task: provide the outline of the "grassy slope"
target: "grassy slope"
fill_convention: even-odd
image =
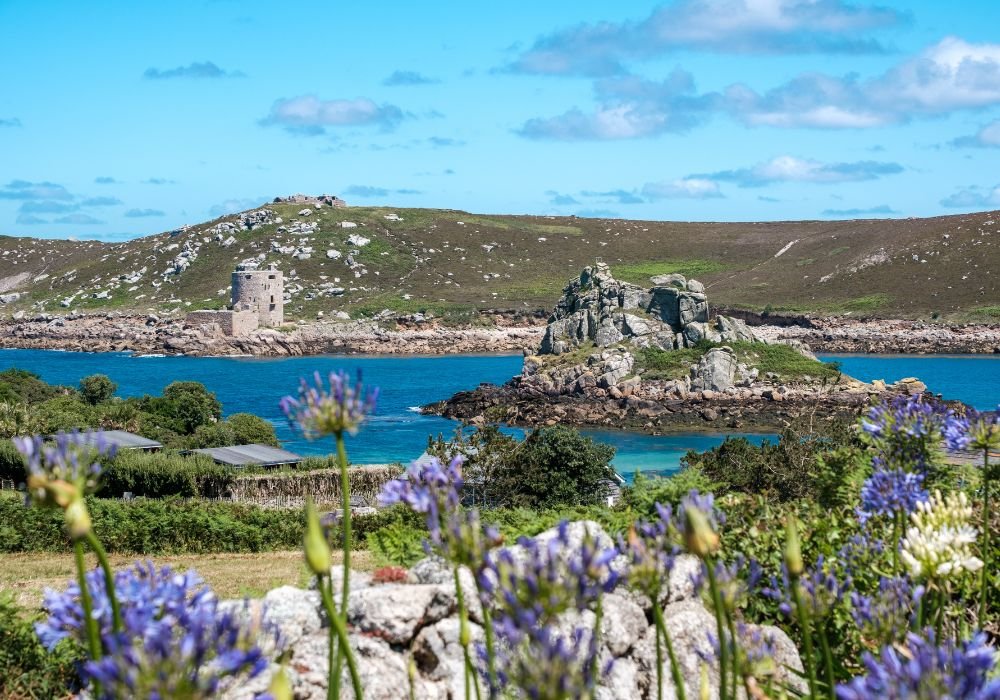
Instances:
[[[174,236],[167,233],[114,244],[0,237],[0,291],[27,292],[23,299],[2,308],[66,313],[59,300],[82,290],[70,309],[84,311],[116,309],[161,313],[189,308],[220,308],[228,298],[229,275],[235,262],[263,253],[304,288],[285,309],[289,318],[313,318],[317,311],[347,310],[353,316],[376,313],[385,308],[398,312],[431,311],[461,320],[477,309],[550,309],[566,281],[600,256],[620,278],[643,284],[652,274],[679,271],[705,281],[713,304],[748,308],[893,317],[928,317],[935,312],[945,317],[995,321],[1000,297],[1000,212],[923,219],[746,223],[687,223],[521,216],[488,216],[445,210],[352,207],[338,210],[325,208],[308,220],[321,222],[320,232],[305,237],[276,233],[274,225],[239,233],[235,246],[204,243],[192,267],[155,289],[151,286],[177,252],[162,250],[170,244],[202,239],[214,220]],[[355,256],[369,272],[357,279],[343,261],[326,259],[328,247],[347,253],[351,248],[344,241],[353,232],[373,240]],[[119,283],[108,300],[89,297],[109,287],[112,279],[147,266],[149,271],[136,283]],[[313,246],[312,258],[303,261],[271,250],[271,243]],[[349,288],[343,297],[305,297],[323,281]],[[288,223],[296,219],[302,204],[271,205]],[[342,219],[361,224],[353,230],[338,227]],[[386,221],[388,212],[396,212],[403,221]],[[774,256],[792,241],[797,241],[779,257]]]

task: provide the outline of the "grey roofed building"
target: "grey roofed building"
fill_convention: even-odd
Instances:
[[[299,464],[304,457],[283,449],[261,444],[243,445],[196,449],[189,452],[208,455],[217,463],[235,467],[259,466],[270,467]]]
[[[161,443],[136,434],[120,430],[106,430],[99,432],[106,444],[114,446],[116,450],[129,450],[154,451],[162,449]],[[96,433],[80,432],[80,444],[94,446]]]

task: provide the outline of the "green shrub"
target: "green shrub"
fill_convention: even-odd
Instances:
[[[235,470],[215,463],[211,458],[201,454],[182,455],[169,451],[154,453],[127,450],[120,453],[106,465],[102,474],[99,495],[106,497],[120,497],[127,491],[138,497],[159,498],[172,496],[195,497],[213,497],[225,495],[230,485],[239,475]]]
[[[109,401],[114,395],[118,388],[116,383],[111,380],[108,376],[101,374],[95,374],[83,378],[80,382],[79,392],[85,401],[91,405],[95,405]]]
[[[300,548],[305,518],[300,509],[268,509],[233,503],[178,499],[119,501],[88,497],[87,503],[93,522],[95,533],[109,552],[146,555],[187,553],[246,552]],[[0,496],[0,552],[70,551],[70,543],[64,531],[62,513],[51,509],[25,508],[22,496]]]
[[[0,372],[0,384],[7,385],[3,393],[8,395],[12,393],[17,395],[21,401],[31,404],[39,403],[56,396],[76,393],[72,388],[47,384],[36,373],[16,368],[11,368]]]
[[[622,491],[622,505],[631,509],[638,518],[652,518],[656,514],[654,506],[657,503],[675,505],[693,489],[703,493],[714,491],[719,485],[710,480],[697,466],[689,466],[668,477],[648,477],[638,472],[632,485],[625,487]]]
[[[413,528],[401,522],[396,522],[367,533],[366,538],[367,547],[373,554],[380,565],[387,566],[401,566],[408,567],[412,566],[426,556],[424,545],[427,533],[418,529]]]
[[[537,429],[528,435],[511,459],[507,459],[500,465],[497,480],[498,505],[535,508],[547,508],[563,505],[587,505],[599,503],[603,496],[603,483],[614,476],[610,463],[616,453],[614,448],[585,436],[573,428],[558,425],[552,427]]]
[[[34,698],[43,699],[65,697],[80,684],[75,669],[77,663],[83,659],[82,650],[69,640],[60,643],[52,652],[48,652],[41,644],[33,628],[33,619],[23,614],[17,607],[11,593],[0,593],[0,698]]]
[[[800,499],[814,499],[826,506],[842,505],[848,494],[857,494],[857,487],[867,474],[863,452],[852,423],[843,421],[823,422],[812,425],[798,421],[784,429],[777,443],[767,439],[757,446],[744,437],[727,437],[719,446],[702,453],[690,451],[682,459],[682,465],[697,468],[714,485],[717,493],[763,494],[774,500],[789,501]]]
[[[77,396],[60,396],[46,400],[36,406],[45,424],[42,431],[48,433],[77,429],[81,430],[93,427],[94,423],[94,414],[92,408]]]

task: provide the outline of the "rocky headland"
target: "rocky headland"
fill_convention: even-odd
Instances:
[[[501,386],[485,385],[425,408],[429,412],[474,423],[497,422],[526,425],[567,424],[644,430],[654,432],[731,429],[750,431],[778,429],[792,419],[805,414],[828,418],[857,414],[875,396],[890,393],[917,393],[927,389],[918,379],[905,379],[894,385],[860,382],[817,360],[808,347],[796,337],[772,337],[736,318],[711,315],[703,284],[676,274],[652,278],[648,289],[616,280],[606,264],[588,267],[566,287],[535,351],[526,352],[522,373]]]

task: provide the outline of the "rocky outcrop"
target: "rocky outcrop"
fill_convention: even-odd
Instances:
[[[656,347],[667,350],[693,346],[706,339],[713,342],[752,341],[757,339],[753,332],[743,321],[724,317],[711,319],[704,284],[677,274],[652,277],[653,287],[647,288],[615,280],[606,264],[598,263],[593,267],[585,267],[578,278],[569,282],[550,319],[538,351],[542,354],[562,354],[589,343],[601,348],[626,342],[636,347]]]
[[[431,558],[418,563],[410,572],[410,582],[377,584],[368,577],[353,578],[349,607],[350,635],[366,697],[389,700],[410,696],[411,680],[413,697],[424,699],[464,700],[463,659],[451,571],[443,561]],[[620,585],[602,599],[600,666],[608,670],[601,678],[597,698],[604,700],[647,700],[656,697],[656,644],[652,613],[654,602]],[[286,586],[272,591],[244,613],[253,616],[260,615],[279,630],[289,651],[286,669],[296,698],[307,700],[325,698],[328,666],[326,618],[316,592]],[[710,634],[715,628],[715,618],[705,607],[692,584],[692,575],[700,570],[700,562],[687,554],[678,557],[670,578],[669,595],[659,602],[676,652],[688,697],[698,697],[702,684],[702,668],[706,669],[709,690],[716,694],[719,680],[717,663],[712,661]],[[792,641],[777,627],[748,625],[746,632],[770,640],[777,652],[778,679],[802,691],[801,663]],[[587,537],[599,545],[610,546],[613,540],[594,522],[571,523],[567,543],[554,551],[558,555],[573,556]],[[227,689],[221,696],[230,700],[247,700],[265,689],[278,664],[274,663],[263,675],[247,683]],[[573,611],[560,615],[556,629],[593,628],[596,620],[593,610]],[[483,639],[482,615],[472,610],[470,628],[473,643]],[[664,697],[674,697],[675,691],[668,665],[663,667]],[[554,529],[537,535],[541,541],[559,543]],[[341,697],[353,697],[346,670]],[[624,574],[628,562],[621,556],[612,565]],[[464,571],[468,587],[466,599],[471,600],[471,573]],[[519,546],[510,547],[517,562]],[[337,567],[335,579],[342,580],[343,572]],[[415,671],[412,678],[408,670],[412,661]],[[230,604],[240,610],[243,601]]]

